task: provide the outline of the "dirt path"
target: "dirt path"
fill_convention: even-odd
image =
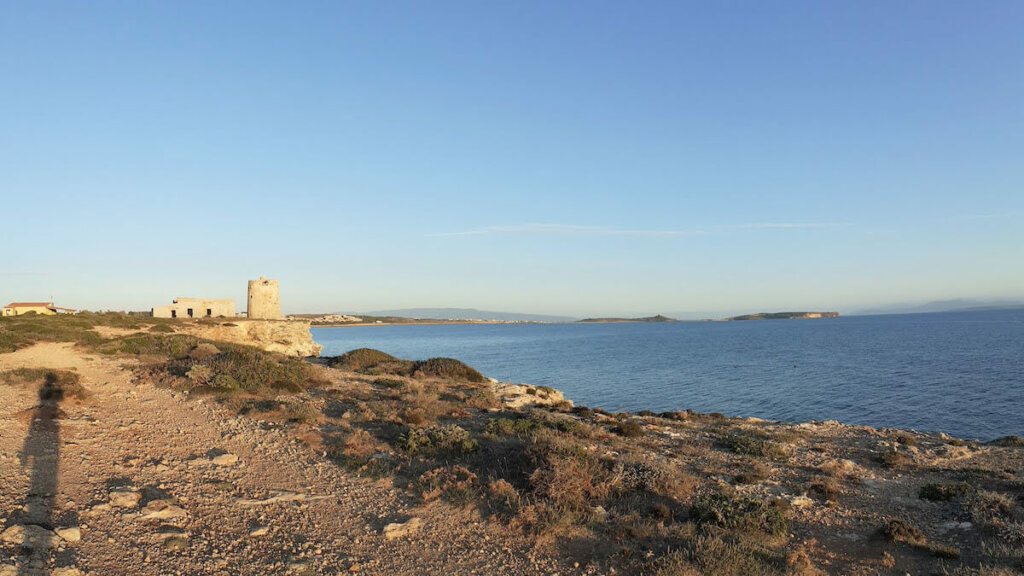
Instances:
[[[0,576],[36,574],[151,575],[188,574],[334,574],[348,571],[372,574],[533,574],[572,573],[506,530],[444,505],[416,509],[414,502],[385,482],[377,483],[349,474],[281,431],[229,412],[207,399],[186,399],[172,391],[133,381],[127,360],[87,353],[67,344],[41,344],[0,357],[0,372],[23,367],[75,370],[90,395],[85,401],[65,400],[56,419],[40,403],[35,389],[0,384],[0,521],[5,537],[0,544]],[[423,526],[411,535],[389,540],[381,534],[385,524],[420,517]],[[72,529],[56,539],[50,529],[80,528],[80,541]]]

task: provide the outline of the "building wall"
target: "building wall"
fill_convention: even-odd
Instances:
[[[277,280],[270,280],[262,277],[258,280],[253,280],[248,282],[248,295],[247,318],[252,319],[277,319],[281,318],[280,306],[279,285]]]
[[[155,307],[151,310],[154,318],[189,318],[218,317],[235,317],[235,304],[233,300],[227,299],[176,298],[171,305]],[[192,310],[192,315],[187,311]]]
[[[2,312],[3,316],[15,316],[33,312],[43,315],[56,315],[55,311],[43,306],[35,306],[33,307],[25,307],[3,308]]]

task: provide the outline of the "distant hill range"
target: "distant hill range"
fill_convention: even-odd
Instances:
[[[656,316],[637,318],[618,318],[614,317],[606,318],[588,318],[577,321],[580,323],[615,323],[638,322],[644,322],[648,323],[659,322],[678,322],[679,320],[662,315],[656,315]]]
[[[488,311],[469,308],[410,308],[406,309],[384,310],[367,312],[356,316],[391,317],[442,320],[490,320],[512,322],[574,322],[576,318],[565,316],[544,315]]]
[[[856,315],[906,314],[919,313],[952,312],[1019,309],[1024,308],[1024,301],[1018,300],[986,300],[964,299],[953,299],[949,300],[935,301],[923,304],[896,304],[855,311]]]
[[[840,316],[838,312],[778,312],[776,313],[760,313],[737,316],[725,319],[732,321],[755,320],[799,319],[807,319],[836,318]]]

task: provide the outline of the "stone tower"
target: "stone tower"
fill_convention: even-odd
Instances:
[[[261,276],[259,280],[248,281],[248,296],[247,315],[249,319],[277,319],[281,318],[280,307],[279,285],[277,280],[269,280]]]

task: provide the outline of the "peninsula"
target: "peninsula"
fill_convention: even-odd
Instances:
[[[786,312],[766,313],[762,312],[753,314],[743,315],[728,318],[725,320],[732,321],[765,320],[811,319],[837,318],[841,315],[837,312]]]
[[[577,321],[579,323],[649,323],[672,322],[679,322],[679,320],[662,315],[659,314],[655,316],[638,318],[622,318],[618,317],[596,318],[588,318]]]

